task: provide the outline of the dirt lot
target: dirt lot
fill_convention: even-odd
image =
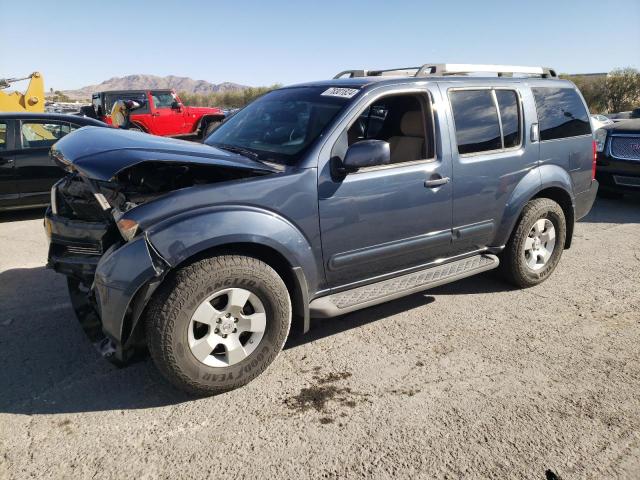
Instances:
[[[46,245],[39,212],[0,215],[0,478],[197,478],[226,475],[238,478],[429,477],[557,478],[640,478],[640,198],[621,201],[599,200],[590,216],[577,226],[574,243],[549,281],[528,291],[515,290],[488,274],[333,320],[313,322],[311,335],[293,340],[267,372],[245,388],[214,398],[192,400],[166,385],[148,359],[119,370],[101,359],[84,337],[68,304],[63,277],[45,269]]]

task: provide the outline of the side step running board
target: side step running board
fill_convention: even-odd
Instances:
[[[482,254],[473,257],[435,266],[419,271],[315,299],[310,304],[311,317],[322,318],[332,317],[344,314],[360,309],[395,299],[414,293],[445,284],[495,268],[500,264],[496,255]]]

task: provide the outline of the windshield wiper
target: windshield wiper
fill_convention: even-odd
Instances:
[[[261,161],[258,154],[251,150],[233,145],[213,143],[214,147],[229,151],[235,153],[237,153],[255,160]]]

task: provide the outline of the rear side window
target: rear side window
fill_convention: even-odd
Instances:
[[[575,89],[571,88],[558,88],[541,87],[532,89],[534,94],[537,110],[540,133],[541,141],[591,134],[591,129],[588,114],[582,101]]]
[[[131,100],[135,101],[141,105],[141,107],[133,111],[133,114],[137,114],[148,113],[150,112],[148,103],[146,95],[144,92],[139,92],[131,93],[123,92],[125,93],[109,94],[106,99],[106,114],[110,114],[114,104],[119,100]]]
[[[474,153],[502,149],[502,142],[498,114],[491,90],[463,90],[450,92],[450,96],[455,124],[458,149],[459,154]]]
[[[514,90],[495,90],[496,97],[499,107],[502,125],[504,141],[504,148],[511,148],[519,146],[520,142],[521,134],[518,96]]]

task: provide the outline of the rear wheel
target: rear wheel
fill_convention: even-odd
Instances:
[[[223,121],[217,120],[216,121],[212,121],[208,123],[205,129],[204,133],[202,137],[203,140],[207,138],[222,122]]]
[[[508,281],[520,287],[528,287],[536,285],[542,282],[553,272],[559,261],[563,251],[566,237],[566,222],[563,210],[557,203],[550,199],[544,198],[538,198],[528,202],[514,231],[501,256],[501,270]]]
[[[288,335],[291,321],[291,306],[289,294],[283,281],[273,269],[262,261],[250,257],[226,255],[201,260],[178,271],[165,282],[151,303],[146,314],[147,340],[152,359],[166,378],[180,388],[192,394],[209,395],[231,390],[246,384],[266,369],[281,350]]]

